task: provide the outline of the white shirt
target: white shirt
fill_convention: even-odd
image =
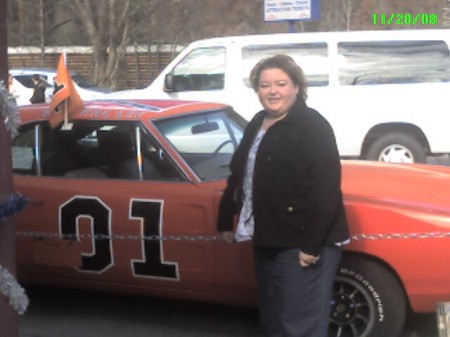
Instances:
[[[266,132],[262,129],[260,129],[254,140],[249,152],[249,155],[247,161],[243,186],[243,193],[244,195],[243,206],[240,213],[239,220],[235,236],[235,240],[238,242],[251,240],[254,232],[253,201],[253,177],[256,155],[261,141]]]

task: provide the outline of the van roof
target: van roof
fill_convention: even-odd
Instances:
[[[286,33],[266,34],[232,36],[204,39],[192,42],[191,45],[201,46],[202,45],[208,46],[213,45],[224,45],[236,43],[241,44],[261,44],[284,43],[291,43],[297,40],[303,42],[323,42],[344,41],[391,40],[433,40],[437,39],[450,41],[450,29],[405,29],[403,30],[377,30],[355,31],[327,32]]]

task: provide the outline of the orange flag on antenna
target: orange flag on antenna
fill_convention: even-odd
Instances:
[[[83,111],[84,105],[76,89],[66,65],[65,55],[63,52],[60,57],[56,77],[54,83],[55,88],[51,103],[50,104],[50,116],[49,121],[52,128],[56,127],[58,125],[63,121],[67,122],[69,116]]]

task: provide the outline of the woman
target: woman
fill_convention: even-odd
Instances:
[[[262,337],[327,337],[333,279],[340,261],[342,246],[349,237],[341,190],[341,166],[333,132],[328,122],[317,112],[306,105],[306,84],[302,70],[290,56],[276,55],[260,61],[253,69],[250,76],[251,83],[264,109],[251,120],[246,129],[241,143],[235,153],[230,164],[231,174],[220,205],[218,227],[227,242],[253,240]],[[233,218],[238,212],[239,218],[236,233],[232,234]]]

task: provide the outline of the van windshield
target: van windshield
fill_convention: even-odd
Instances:
[[[200,91],[219,90],[223,89],[224,85],[225,59],[225,48],[221,47],[213,48],[201,48],[195,49],[182,60],[173,70],[173,91],[179,92],[184,91]]]

